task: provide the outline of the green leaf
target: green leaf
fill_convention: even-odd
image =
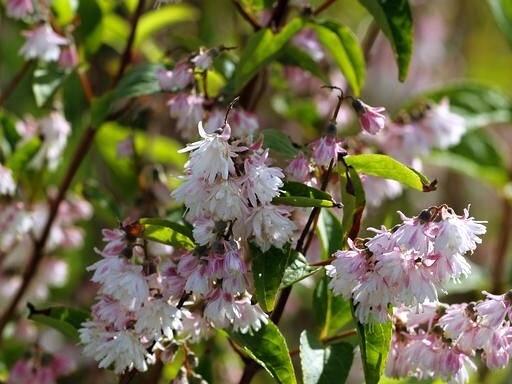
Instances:
[[[448,98],[450,102],[450,109],[464,117],[468,128],[477,128],[486,126],[490,124],[503,123],[509,123],[512,119],[512,102],[510,98],[498,90],[494,88],[479,84],[473,83],[458,83],[430,91],[423,94],[415,101],[407,105],[405,109],[411,109],[430,100],[435,102],[439,102],[444,98]]]
[[[288,264],[285,270],[283,276],[280,287],[280,289],[290,286],[310,276],[320,270],[322,269],[310,266],[307,260],[304,255],[293,250]]]
[[[287,345],[283,336],[276,325],[270,321],[257,332],[244,334],[231,332],[230,337],[254,360],[259,364],[280,384],[296,384],[296,380]]]
[[[359,176],[356,170],[352,166],[343,164],[338,167],[340,178],[341,193],[343,206],[342,231],[342,244],[346,244],[347,238],[354,239],[358,235],[360,228],[363,212],[366,204],[365,193]]]
[[[300,336],[300,354],[302,371],[304,384],[321,384],[344,383],[348,376],[354,358],[353,346],[347,343],[341,343],[325,346],[320,342],[309,332],[303,331]]]
[[[160,219],[141,219],[140,222],[144,228],[142,236],[143,238],[164,244],[187,249],[191,249],[195,248],[195,244],[190,235],[189,229],[179,224],[170,222],[171,221]]]
[[[1,134],[2,138],[6,140],[8,147],[4,148],[2,142],[2,155],[5,156],[9,155],[16,147],[17,144],[21,138],[20,134],[16,131],[16,117],[7,111],[0,109],[0,124]]]
[[[377,384],[384,370],[390,346],[392,331],[392,326],[391,321],[383,323],[373,323],[364,325],[358,322],[357,323],[357,328],[360,341],[360,346],[361,356],[363,363],[363,367],[365,378],[365,382],[368,384]]]
[[[279,205],[283,205],[299,207],[311,207],[330,208],[336,206],[335,202],[331,200],[318,199],[298,196],[283,196],[285,197],[278,196],[280,197],[275,197],[272,201],[273,204]]]
[[[511,45],[512,43],[512,0],[488,0],[489,5],[496,21],[499,27],[505,35]]]
[[[19,174],[26,170],[30,162],[38,152],[41,147],[42,143],[38,137],[34,137],[19,146],[7,160],[6,166],[12,170],[14,175]]]
[[[51,307],[43,309],[36,309],[30,304],[28,304],[30,312],[28,318],[34,321],[51,327],[59,331],[77,343],[79,340],[78,329],[80,328],[82,323],[86,321],[89,316],[88,312],[78,309],[60,306]]]
[[[58,68],[56,64],[39,64],[39,66],[34,70],[32,88],[37,107],[41,107],[44,105],[50,100],[57,90],[62,84],[68,73]]]
[[[303,27],[304,23],[301,19],[295,18],[290,21],[277,33],[273,33],[270,28],[264,28],[255,33],[249,38],[235,71],[226,88],[227,92],[233,94],[237,94],[250,79],[263,67],[279,54],[281,50],[292,37]]]
[[[314,316],[315,320],[317,333],[319,338],[324,338],[332,335],[352,322],[351,306],[349,302],[340,296],[335,296],[332,291],[328,286],[329,282],[329,278],[324,275],[318,282],[313,293]]]
[[[137,27],[135,41],[135,47],[139,46],[148,38],[160,30],[181,22],[193,22],[199,20],[199,11],[194,7],[188,4],[169,4],[157,8],[143,14],[140,19]]]
[[[328,210],[321,210],[317,228],[317,229],[322,249],[322,258],[326,259],[332,255],[335,252],[343,247],[343,239],[342,235],[343,231],[342,224],[332,211]]]
[[[113,102],[118,100],[156,93],[161,91],[156,75],[156,71],[160,66],[156,64],[142,64],[127,72],[120,81],[113,93]]]
[[[268,148],[273,151],[277,154],[282,156],[286,158],[292,158],[297,155],[299,151],[291,142],[289,137],[283,133],[279,131],[272,129],[267,129],[262,131],[264,139],[264,147]]]
[[[358,0],[372,15],[379,26],[389,40],[395,53],[399,71],[399,80],[404,81],[407,75],[409,64],[411,60],[413,45],[413,23],[411,11],[408,0]]]
[[[288,44],[284,48],[281,52],[278,59],[282,64],[290,66],[295,66],[309,72],[320,79],[325,83],[330,82],[324,70],[322,70],[318,64],[309,54],[295,46]]]
[[[426,177],[411,168],[388,156],[380,154],[363,154],[359,155],[345,156],[346,163],[354,168],[359,173],[363,173],[368,175],[380,177],[397,181],[404,185],[417,190],[424,191],[431,190],[434,186]]]
[[[260,305],[264,311],[269,312],[273,310],[276,301],[276,297],[282,281],[286,267],[289,265],[293,251],[288,247],[281,249],[273,247],[263,253],[260,248],[251,243],[250,247],[252,259],[252,268],[255,290],[255,295]]]
[[[352,89],[356,96],[360,94],[365,78],[365,67],[364,56],[356,36],[352,32],[348,27],[340,25],[332,21],[323,22],[311,25],[323,47],[329,51]]]
[[[283,184],[282,190],[284,194],[280,196],[292,196],[312,198],[319,199],[328,200],[332,200],[332,196],[328,192],[322,191],[318,189],[304,184],[299,182],[292,181],[288,181]]]
[[[476,130],[470,132],[464,136],[458,145],[445,151],[435,151],[427,159],[429,163],[437,165],[441,167],[446,167],[486,183],[497,188],[505,188],[510,179],[503,156],[497,149],[497,145],[487,133],[481,130]]]
[[[110,31],[111,25],[103,24],[103,15],[102,8],[98,5],[98,0],[82,0],[79,1],[77,13],[80,17],[80,22],[74,34],[77,42],[81,45],[85,45],[85,49],[87,53],[92,54],[96,52],[100,48],[104,32]]]

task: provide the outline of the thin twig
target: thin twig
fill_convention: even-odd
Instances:
[[[326,0],[313,11],[313,15],[316,16],[328,8],[337,1],[335,0]]]
[[[29,71],[31,67],[34,62],[33,60],[25,61],[23,65],[15,75],[6,87],[3,92],[0,93],[0,105],[1,107],[4,103],[14,91],[17,87],[23,78]]]
[[[249,14],[245,9],[240,2],[236,0],[232,0],[232,2],[240,15],[252,26],[255,31],[256,31],[262,28],[261,27],[257,20],[255,19],[253,15]]]
[[[501,221],[500,230],[496,247],[492,276],[492,288],[491,292],[497,294],[501,293],[504,288],[504,274],[506,258],[510,240],[512,221],[512,206],[510,202],[506,197],[502,197],[502,205],[501,212],[502,216]]]
[[[120,65],[118,70],[114,78],[111,88],[115,87],[119,81],[122,77],[126,69],[130,63],[132,59],[132,51],[133,45],[135,41],[136,33],[138,22],[143,12],[145,5],[145,0],[139,0],[137,7],[131,21],[131,28],[130,32],[125,49],[122,55]]]

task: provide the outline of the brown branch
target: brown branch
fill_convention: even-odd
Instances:
[[[335,0],[326,0],[313,11],[313,15],[316,16],[318,15],[329,7],[337,1]]]
[[[362,43],[362,48],[364,56],[365,61],[367,65],[370,60],[370,52],[379,34],[380,30],[380,29],[377,23],[376,23],[374,19],[369,26]]]
[[[267,25],[267,27],[271,27],[276,29],[280,27],[284,21],[286,17],[288,9],[289,1],[290,0],[279,0],[274,8],[272,15]]]
[[[262,28],[261,27],[257,20],[255,19],[253,15],[249,14],[238,0],[232,0],[232,2],[235,6],[238,12],[242,17],[245,20],[252,26],[255,31],[257,31]]]
[[[502,214],[500,229],[497,245],[496,246],[494,262],[492,273],[492,288],[491,292],[497,294],[501,293],[504,289],[504,274],[507,252],[509,246],[511,231],[510,229],[512,225],[512,206],[510,202],[506,197],[502,197],[502,206],[501,210]]]
[[[0,106],[2,106],[6,100],[7,100],[17,87],[23,78],[29,71],[31,67],[35,60],[29,60],[25,61],[23,65],[8,84],[3,92],[0,93]]]
[[[145,5],[145,0],[139,0],[137,7],[131,21],[131,28],[130,32],[125,49],[122,55],[120,65],[118,70],[114,78],[111,88],[115,87],[119,81],[122,77],[126,69],[130,63],[132,59],[132,51],[133,45],[135,41],[136,33],[138,22],[143,12]]]

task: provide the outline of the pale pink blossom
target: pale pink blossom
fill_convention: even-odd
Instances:
[[[262,155],[256,154],[245,160],[244,165],[245,174],[243,179],[242,188],[244,196],[249,200],[251,204],[255,207],[259,204],[263,204],[270,203],[274,197],[278,196],[281,187],[283,186],[283,181],[284,175],[281,169],[276,167],[270,167],[266,165],[268,157],[268,149]]]
[[[193,74],[191,68],[185,63],[177,64],[173,70],[169,71],[164,68],[159,68],[156,72],[156,76],[162,90],[167,91],[178,91],[183,89],[187,87],[193,80]]]
[[[27,40],[20,50],[20,54],[24,56],[26,60],[35,59],[40,59],[49,62],[58,60],[61,51],[60,47],[69,43],[67,39],[54,32],[50,25],[45,23],[33,29],[23,33]]]
[[[289,164],[285,171],[285,172],[290,179],[301,182],[306,182],[310,177],[311,168],[308,160],[307,160],[301,151]]]
[[[336,162],[339,154],[344,154],[346,151],[341,147],[341,142],[332,136],[324,136],[319,139],[313,142],[310,146],[313,152],[313,158],[318,166],[328,166],[331,161]]]
[[[33,0],[7,0],[6,5],[6,10],[7,16],[16,19],[23,19],[31,15],[34,11]]]
[[[16,183],[13,177],[12,172],[10,169],[0,164],[0,195],[6,195],[11,196],[15,193],[16,189]]]
[[[268,250],[272,245],[278,248],[282,248],[287,242],[290,242],[296,229],[295,223],[289,219],[289,211],[284,208],[271,205],[265,205],[254,209],[248,219],[249,230],[253,234],[256,244],[264,251]]]
[[[374,135],[381,131],[385,127],[386,118],[384,114],[386,108],[380,107],[373,107],[368,105],[364,103],[358,99],[354,99],[352,105],[354,109],[358,115],[360,124],[365,131],[372,135]]]
[[[233,134],[240,137],[245,136],[251,137],[259,128],[259,123],[257,118],[255,114],[248,112],[244,110],[236,110],[230,115],[229,120],[231,126],[233,130]]]
[[[204,71],[208,70],[211,66],[213,61],[213,58],[211,52],[212,51],[204,50],[203,51],[196,55],[191,59],[191,61],[197,69]]]
[[[79,58],[78,53],[74,44],[65,47],[61,50],[58,62],[60,67],[64,69],[71,69],[75,68],[78,64],[79,62]]]

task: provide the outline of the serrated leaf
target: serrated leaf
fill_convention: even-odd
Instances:
[[[270,321],[257,332],[244,334],[232,332],[230,334],[231,339],[241,346],[248,355],[259,364],[280,384],[296,384],[296,380],[287,345],[283,336],[275,324]]]
[[[365,78],[365,67],[364,56],[356,36],[352,32],[349,28],[332,21],[321,22],[311,25],[323,47],[330,52],[351,88],[356,96],[360,94]]]
[[[255,295],[260,305],[264,311],[269,312],[273,310],[276,301],[276,297],[280,287],[286,267],[289,265],[293,250],[288,247],[281,249],[272,246],[270,249],[264,252],[258,247],[251,243],[250,246],[252,262],[252,268],[255,290]]]
[[[300,350],[301,364],[304,384],[321,384],[344,383],[348,376],[354,358],[353,346],[347,343],[341,343],[325,346],[320,342],[309,332],[303,331],[300,336]]]
[[[51,327],[59,331],[70,338],[75,342],[79,341],[78,330],[83,322],[89,317],[89,313],[85,311],[73,308],[58,306],[41,309],[36,309],[29,304],[29,308],[30,312],[28,318],[34,321]]]
[[[490,124],[503,123],[509,123],[512,119],[512,100],[497,89],[477,83],[457,83],[426,92],[418,97],[416,100],[406,106],[406,109],[410,109],[429,100],[439,102],[444,98],[448,98],[450,102],[450,109],[464,117],[468,128],[476,128],[483,127]]]
[[[496,21],[498,25],[508,40],[511,45],[512,43],[512,0],[488,0],[489,5]]]
[[[281,132],[273,129],[267,129],[262,131],[263,136],[264,140],[264,147],[268,148],[273,151],[277,154],[287,158],[292,158],[298,154],[299,150],[293,146],[288,136]]]
[[[8,159],[7,158],[6,166],[12,170],[14,175],[16,175],[22,172],[26,169],[30,162],[38,152],[41,147],[42,143],[38,136],[33,138],[18,146],[18,147]]]
[[[140,222],[144,227],[142,237],[148,240],[150,240],[180,248],[191,249],[195,248],[195,243],[188,234],[188,228],[182,226],[182,225],[161,219],[141,219]]]
[[[368,384],[377,384],[384,371],[390,346],[392,333],[392,326],[391,321],[383,323],[373,323],[363,325],[356,320],[358,333],[360,340],[360,348],[365,378],[365,382]]]
[[[399,80],[404,81],[407,75],[409,65],[411,60],[413,47],[413,24],[412,15],[408,0],[359,0],[362,5],[366,8],[373,17],[390,42],[396,57],[399,73]]]
[[[351,166],[359,173],[363,173],[368,175],[380,177],[397,181],[404,185],[417,190],[424,191],[432,188],[431,182],[423,175],[389,156],[380,154],[363,154],[359,155],[345,156],[346,163]]]
[[[233,94],[237,94],[243,87],[261,68],[269,63],[272,59],[278,55],[280,51],[293,36],[300,31],[304,24],[301,19],[295,18],[290,21],[277,33],[272,32],[271,28],[265,28],[260,30],[252,35],[246,45],[233,75],[226,88],[228,93]]]

